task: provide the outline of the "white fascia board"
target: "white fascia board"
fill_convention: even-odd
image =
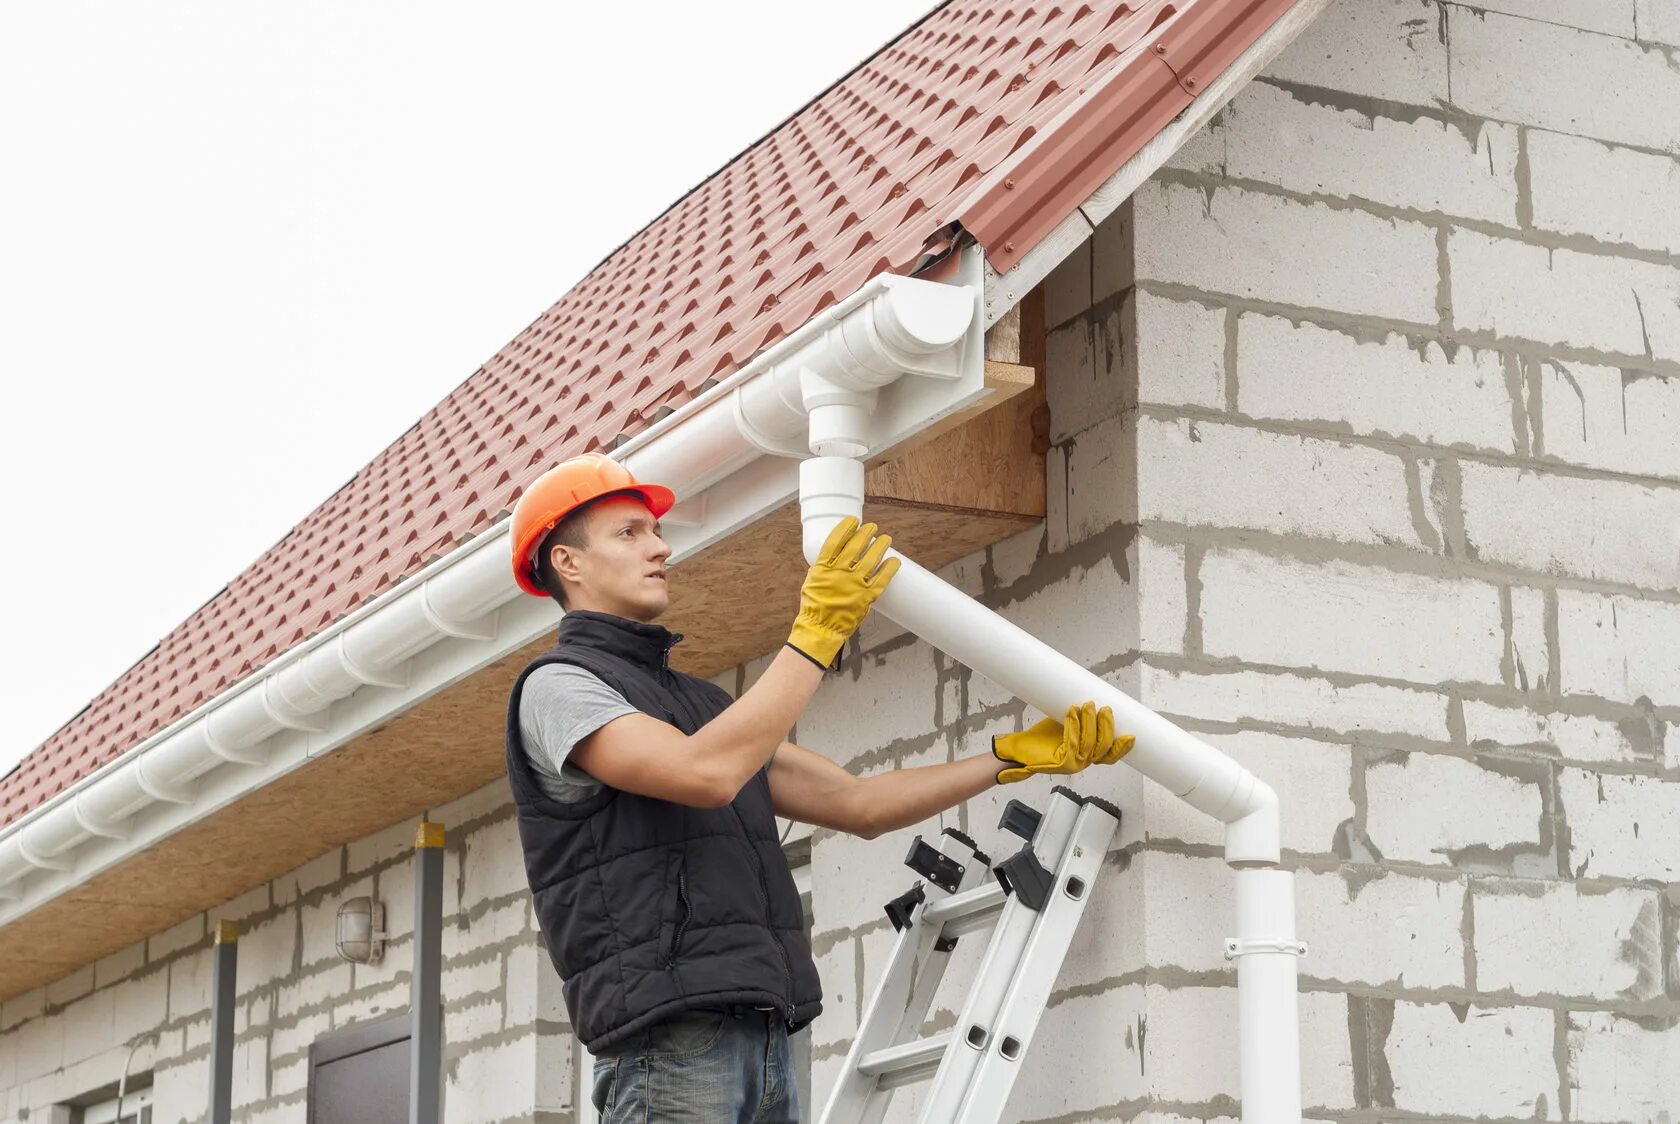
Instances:
[[[277,778],[345,744],[554,629],[558,610],[549,600],[522,595],[512,581],[504,519],[36,808],[0,830],[0,927],[182,829],[224,808]],[[644,479],[683,487],[684,501],[665,520],[674,565],[732,534],[799,496],[799,448],[777,437],[805,428],[803,391],[815,382],[874,400],[867,444],[870,456],[987,397],[979,306],[981,255],[970,247],[951,284],[884,275],[820,314],[735,373],[611,454]]]

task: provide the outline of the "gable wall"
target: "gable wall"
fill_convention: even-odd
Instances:
[[[1300,913],[1304,1080],[1310,1116],[1644,1120],[1673,1109],[1680,1062],[1680,660],[1680,163],[1680,31],[1653,4],[1497,3],[1516,15],[1413,0],[1345,0],[1331,10],[1049,280],[1050,516],[1037,528],[952,568],[970,592],[1252,767],[1279,788]],[[1076,778],[1076,788],[1121,799],[1123,834],[1006,1115],[1021,1119],[1215,1119],[1237,1112],[1233,976],[1218,944],[1232,926],[1230,882],[1210,823],[1117,769]],[[870,771],[985,750],[989,734],[1039,717],[924,645],[880,625],[801,719],[801,740]],[[839,1010],[817,1027],[818,1087],[827,1087],[892,935],[878,908],[913,877],[897,865],[914,830],[868,843],[816,832],[817,948]],[[1042,801],[1049,785],[1031,781],[945,818],[1001,850],[996,807],[1010,794]]]

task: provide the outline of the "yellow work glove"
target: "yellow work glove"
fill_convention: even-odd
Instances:
[[[900,566],[898,558],[883,560],[892,540],[888,534],[877,535],[877,524],[870,523],[859,526],[856,517],[846,516],[831,530],[802,584],[800,609],[786,643],[824,669],[831,666],[845,640],[853,633]]]
[[[1074,774],[1093,764],[1112,764],[1132,748],[1136,738],[1128,733],[1115,737],[1112,711],[1107,705],[1098,712],[1093,701],[1087,701],[1082,705],[1069,706],[1064,722],[1047,717],[1023,732],[993,736],[993,752],[998,759],[1013,767],[1002,769],[997,776],[998,783],[1013,783],[1037,773]]]

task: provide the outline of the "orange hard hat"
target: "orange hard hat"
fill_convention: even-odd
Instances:
[[[657,519],[675,504],[675,494],[664,486],[638,483],[628,469],[603,454],[591,452],[574,457],[550,469],[537,478],[518,499],[511,514],[511,546],[514,577],[522,591],[536,596],[549,597],[537,578],[535,553],[545,538],[562,519],[582,505],[609,494],[621,492],[639,495]]]

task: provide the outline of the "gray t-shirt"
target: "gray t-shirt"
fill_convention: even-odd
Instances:
[[[532,672],[525,682],[520,701],[519,717],[522,740],[539,788],[552,799],[571,803],[592,796],[602,785],[567,758],[577,743],[616,717],[637,712],[624,697],[586,669],[566,664],[550,664]]]

